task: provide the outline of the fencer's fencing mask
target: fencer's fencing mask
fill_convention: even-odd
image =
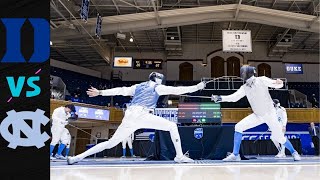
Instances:
[[[156,82],[158,84],[164,84],[165,79],[163,74],[155,72],[152,72],[149,76],[149,80]]]
[[[277,99],[273,99],[274,108],[275,107],[280,107],[280,101]]]
[[[253,76],[257,75],[256,74],[256,70],[255,67],[247,65],[243,65],[240,69],[240,77],[245,81],[252,77]]]
[[[69,113],[72,115],[68,118],[68,121],[74,121],[78,120],[78,115],[74,112]]]

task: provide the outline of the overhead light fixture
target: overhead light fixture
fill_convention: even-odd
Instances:
[[[168,105],[172,105],[173,101],[172,103],[172,100],[168,100]]]
[[[134,41],[133,37],[130,37],[129,41],[132,42]]]
[[[50,42],[50,46],[54,45],[53,44],[51,40]]]

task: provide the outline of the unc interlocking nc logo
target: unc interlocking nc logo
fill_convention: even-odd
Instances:
[[[27,61],[24,57],[21,52],[21,29],[24,23],[28,20],[32,26],[34,31],[34,51],[31,57],[27,62],[33,63],[39,63],[47,61],[49,59],[50,51],[50,30],[48,21],[44,19],[40,18],[0,18],[5,27],[6,31],[6,52],[4,56],[0,62],[5,63],[24,63]]]
[[[41,134],[41,124],[45,125],[49,122],[49,118],[44,115],[44,111],[37,109],[35,112],[29,111],[16,112],[14,109],[6,113],[8,116],[3,120],[0,126],[0,132],[4,139],[9,142],[8,147],[14,149],[18,146],[27,147],[36,146],[38,149],[46,145],[44,143],[49,139],[49,135],[45,132]],[[32,129],[25,121],[25,119],[32,119]],[[20,131],[24,133],[28,138],[21,138]],[[13,133],[11,134],[8,129],[11,124]]]

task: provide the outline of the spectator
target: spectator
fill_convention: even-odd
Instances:
[[[121,108],[118,103],[115,103],[115,108]]]
[[[312,94],[311,102],[312,104],[313,109],[314,108],[318,108],[318,102],[315,95],[316,94]]]
[[[318,155],[319,157],[319,138],[320,140],[319,128],[320,127],[316,126],[315,125],[312,121],[310,124],[310,127],[308,128],[310,136],[311,136],[315,151],[315,155]]]
[[[79,102],[79,99],[77,94],[75,94],[75,96],[71,98],[71,101],[74,102]]]

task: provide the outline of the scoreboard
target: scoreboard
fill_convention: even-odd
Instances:
[[[162,69],[162,60],[134,60],[134,63],[133,68],[136,69]]]
[[[178,123],[199,123],[204,124],[208,123],[221,124],[221,108],[219,103],[180,103],[178,107]]]

